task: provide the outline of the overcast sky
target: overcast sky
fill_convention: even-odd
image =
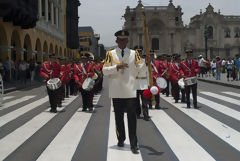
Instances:
[[[130,8],[134,8],[138,5],[138,0],[80,0],[81,4],[79,8],[79,26],[92,26],[95,33],[100,34],[100,43],[101,43],[108,47],[115,45],[115,39],[114,34],[117,30],[121,29],[124,23],[124,18],[121,18],[125,12],[126,6],[130,6]],[[227,15],[240,15],[240,0],[173,0],[173,4],[176,6],[179,5],[182,7],[183,17],[184,24],[189,24],[190,18],[199,13],[201,8],[205,13],[205,9],[210,2],[214,8],[215,13],[220,9],[222,14]],[[169,4],[169,0],[142,0],[143,5],[148,6],[166,6]]]

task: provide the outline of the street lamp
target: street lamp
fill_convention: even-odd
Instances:
[[[209,31],[207,25],[205,25],[204,35],[205,39],[205,56],[207,60],[208,56],[207,57],[208,53],[207,54],[208,51],[207,41],[209,36]]]

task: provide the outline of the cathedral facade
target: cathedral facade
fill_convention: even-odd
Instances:
[[[184,55],[184,51],[191,48],[194,52],[194,57],[201,55],[211,58],[218,56],[222,58],[234,57],[235,55],[240,53],[240,16],[221,15],[220,11],[216,12],[211,4],[208,5],[205,12],[200,11],[200,13],[191,18],[189,25],[184,25],[182,18],[183,12],[180,6],[175,7],[175,6],[171,0],[167,6],[143,6],[140,0],[139,0],[138,5],[134,8],[127,7],[124,15],[125,21],[123,28],[128,30],[130,34],[129,41],[129,47],[133,48],[136,46],[142,46],[145,48],[142,20],[142,7],[144,7],[146,20],[149,36],[149,42],[150,48],[154,50],[157,55],[178,53]],[[205,46],[207,41],[207,47]],[[205,53],[207,48],[207,54]]]

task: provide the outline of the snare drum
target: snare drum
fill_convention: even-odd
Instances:
[[[93,90],[91,89],[94,87],[95,81],[91,78],[86,78],[84,82],[83,83],[82,88],[87,91]]]
[[[189,86],[197,83],[197,77],[188,77],[190,78],[185,78],[184,81],[185,86]]]
[[[156,79],[156,83],[158,86],[159,87],[162,89],[165,89],[167,86],[167,82],[163,77],[159,77]]]
[[[53,79],[49,79],[47,82],[47,87],[51,90],[56,90],[60,88],[62,84],[60,79],[58,78],[51,78]]]

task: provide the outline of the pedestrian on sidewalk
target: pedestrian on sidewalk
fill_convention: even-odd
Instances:
[[[216,75],[216,60],[214,58],[211,62],[211,68],[212,76],[215,77]]]
[[[216,58],[216,80],[220,80],[221,78],[221,69],[222,61],[218,55]]]
[[[29,69],[31,78],[31,82],[33,82],[35,77],[35,72],[36,68],[35,63],[33,59],[30,60]]]
[[[235,73],[236,77],[236,81],[240,80],[240,59],[239,54],[236,54],[235,57],[234,61]]]
[[[21,83],[22,83],[26,84],[27,74],[26,70],[27,72],[27,65],[25,61],[26,60],[22,60],[19,66],[20,77]]]
[[[227,79],[229,82],[229,78],[232,77],[233,64],[233,60],[230,58],[229,57],[226,63],[227,75]]]

